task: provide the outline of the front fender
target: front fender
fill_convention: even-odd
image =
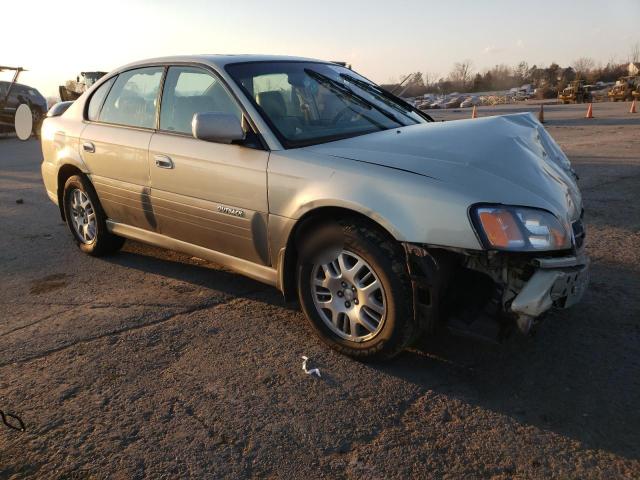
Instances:
[[[374,220],[393,235],[396,240],[405,242],[422,243],[477,250],[482,248],[473,230],[467,215],[468,206],[476,201],[449,184],[417,174],[383,166],[322,155],[300,149],[272,153],[269,160],[269,202],[270,214],[296,220],[315,209],[325,207],[338,207],[353,210]],[[273,245],[276,250],[281,245]]]

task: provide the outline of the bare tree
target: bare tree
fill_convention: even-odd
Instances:
[[[528,63],[525,61],[521,61],[513,70],[514,76],[520,81],[525,81],[528,75],[529,69]]]
[[[439,77],[440,76],[436,73],[426,71],[422,73],[422,77],[424,84],[427,88],[429,88],[436,84]]]
[[[592,58],[588,57],[580,57],[573,62],[573,68],[577,74],[578,78],[584,78],[595,66],[595,62]]]
[[[640,62],[640,42],[636,42],[635,44],[631,46],[630,50],[629,61],[635,63],[636,63]]]
[[[467,59],[462,62],[456,62],[453,69],[449,75],[449,79],[455,84],[459,85],[460,88],[464,90],[471,81],[473,72],[472,68],[472,64],[471,60]]]

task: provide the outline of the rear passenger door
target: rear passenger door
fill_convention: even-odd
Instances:
[[[195,113],[208,112],[222,112],[232,114],[241,120],[243,111],[219,78],[211,72],[200,67],[184,66],[172,66],[167,71],[161,104],[159,131],[153,135],[149,149],[151,188],[153,209],[162,234],[229,255],[262,264],[268,264],[267,213],[267,193],[266,174],[268,151],[243,145],[214,143],[195,139],[191,132],[191,123]]]
[[[150,230],[157,230],[157,222],[153,215],[150,200],[148,149],[151,138],[156,125],[160,86],[165,67],[149,67],[135,69],[124,72],[102,84],[94,93],[89,101],[87,116],[88,124],[82,133],[80,147],[83,158],[90,171],[92,181],[107,216],[114,221]]]

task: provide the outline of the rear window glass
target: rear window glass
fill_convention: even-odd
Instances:
[[[114,82],[117,77],[113,77],[99,87],[93,94],[90,100],[89,105],[87,112],[87,117],[90,121],[94,121],[98,120],[100,110],[104,102],[105,98]]]
[[[158,93],[163,71],[162,66],[132,70],[119,75],[110,91],[99,115],[99,121],[130,126],[148,128],[154,128],[156,115]]]

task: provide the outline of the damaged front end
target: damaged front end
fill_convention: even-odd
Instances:
[[[552,308],[567,308],[578,302],[586,289],[589,278],[589,261],[582,250],[570,252],[540,254],[487,251],[470,251],[430,247],[413,244],[405,244],[407,263],[411,278],[414,296],[414,311],[424,333],[431,333],[444,323],[454,333],[496,341],[502,341],[516,331],[526,335],[541,317]]]

